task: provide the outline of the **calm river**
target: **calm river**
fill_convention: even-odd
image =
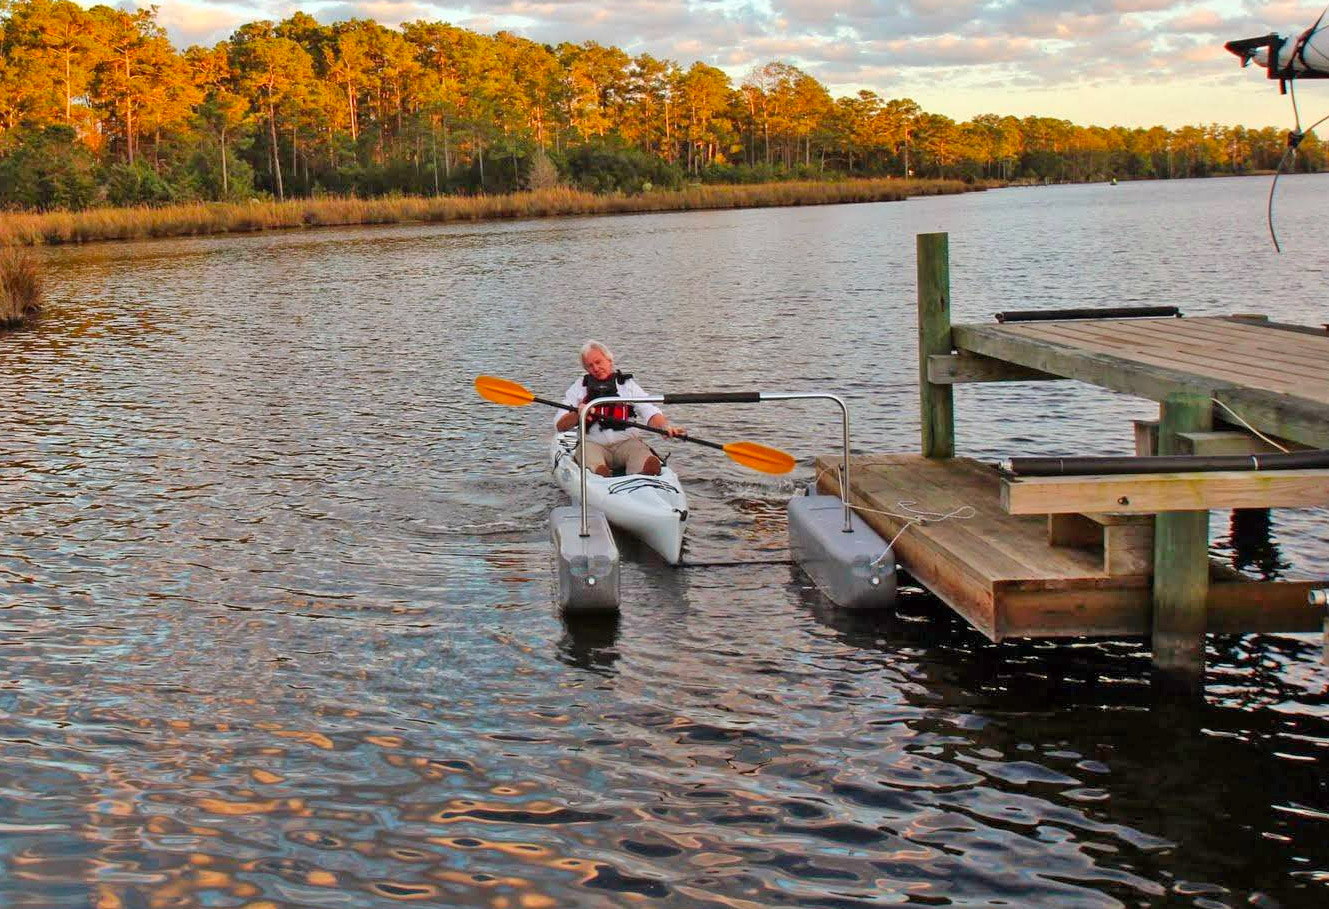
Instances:
[[[553,398],[575,377],[581,340],[600,337],[648,390],[834,390],[849,398],[857,450],[917,451],[914,234],[950,231],[955,319],[982,322],[1003,308],[1176,303],[1189,315],[1255,311],[1314,325],[1326,321],[1329,176],[1282,180],[1275,215],[1284,254],[1274,253],[1263,218],[1268,178],[1022,189],[891,204],[317,231],[93,246],[49,251],[53,305],[36,328],[0,339],[0,906],[245,906],[671,906],[1048,905],[1323,906],[1329,903],[1329,687],[1317,635],[1211,638],[1204,704],[1155,706],[1141,642],[990,644],[921,593],[886,617],[849,617],[826,605],[787,559],[784,501],[838,442],[837,414],[821,404],[675,408],[670,416],[706,439],[764,441],[801,459],[792,479],[754,474],[700,446],[671,445],[694,502],[687,561],[758,559],[775,564],[677,570],[625,543],[622,617],[614,624],[566,624],[555,611],[546,513],[562,501],[543,460],[554,411],[487,405],[470,388],[477,373],[503,375]],[[1062,383],[967,387],[956,392],[960,453],[980,456],[1131,451],[1131,419],[1156,415],[1154,404]],[[1211,527],[1215,552],[1255,575],[1324,575],[1329,567],[1329,513],[1281,511],[1268,535],[1234,538],[1221,514]]]

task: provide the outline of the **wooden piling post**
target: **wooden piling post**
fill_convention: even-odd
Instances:
[[[929,458],[950,458],[955,456],[953,396],[951,385],[932,384],[928,378],[928,356],[936,354],[948,355],[953,352],[950,305],[948,233],[917,234],[917,288],[919,339],[920,411],[922,454]]]
[[[1153,658],[1155,669],[1190,688],[1201,683],[1204,664],[1204,645],[1207,620],[1206,609],[1209,581],[1208,544],[1208,511],[1176,511],[1159,513],[1155,520],[1153,596]],[[1179,432],[1209,431],[1212,426],[1212,405],[1207,395],[1187,393],[1169,395],[1161,406],[1158,439],[1159,455],[1180,454]]]

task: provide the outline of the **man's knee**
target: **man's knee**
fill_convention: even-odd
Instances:
[[[612,472],[610,467],[604,463],[594,468],[595,473],[602,477],[610,477]]]
[[[644,460],[642,471],[643,475],[659,475],[661,471],[661,464],[659,459],[653,453]]]

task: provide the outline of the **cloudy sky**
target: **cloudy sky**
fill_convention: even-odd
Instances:
[[[739,80],[755,65],[777,58],[801,67],[841,96],[867,87],[887,97],[911,97],[926,109],[962,120],[980,113],[1055,116],[1083,124],[1142,126],[1215,123],[1291,127],[1292,106],[1258,67],[1242,70],[1237,59],[1222,49],[1223,41],[1275,32],[1294,36],[1313,24],[1324,7],[1294,0],[1182,2],[1175,0],[473,0],[454,3],[425,0],[157,0],[160,20],[178,46],[222,40],[241,22],[284,18],[300,8],[326,23],[359,16],[390,25],[416,19],[441,20],[489,34],[502,28],[543,43],[594,40],[690,65],[696,59],[718,66]],[[1303,83],[1297,95],[1305,121],[1329,113],[1329,80]]]

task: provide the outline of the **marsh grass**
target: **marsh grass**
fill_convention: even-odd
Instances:
[[[40,312],[43,292],[42,274],[36,255],[26,249],[12,249],[0,248],[0,328],[15,328]]]
[[[440,222],[558,216],[895,201],[914,196],[958,193],[978,188],[958,181],[883,179],[864,179],[835,182],[804,181],[745,185],[693,185],[680,190],[601,195],[559,186],[503,195],[373,198],[329,197],[281,202],[255,200],[248,203],[197,203],[151,208],[104,208],[82,211],[0,215],[0,246],[58,244],[241,232],[308,227],[415,222]]]

